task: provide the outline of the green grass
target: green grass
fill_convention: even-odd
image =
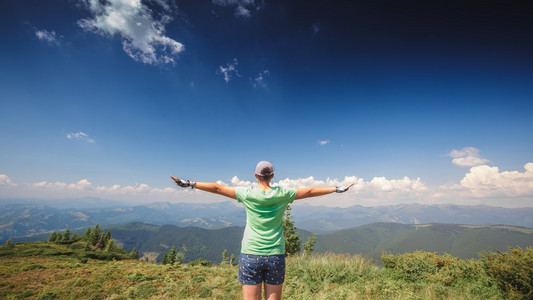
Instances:
[[[82,260],[70,252],[66,246],[49,243],[23,243],[10,247],[0,246],[0,252],[8,253],[0,257],[0,299],[200,299],[237,299],[241,297],[241,286],[237,279],[237,267],[228,265],[188,264],[163,265],[135,260],[99,260],[87,257]],[[358,255],[345,255],[327,254],[291,257],[287,258],[286,279],[284,287],[284,299],[503,299],[510,296],[499,290],[496,281],[485,273],[482,259],[463,260],[452,256],[418,251],[397,256],[385,254],[383,258],[386,267],[381,267]]]

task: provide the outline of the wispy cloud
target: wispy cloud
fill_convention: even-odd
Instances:
[[[85,30],[109,37],[117,35],[122,38],[123,50],[132,58],[136,61],[148,64],[174,64],[178,54],[184,50],[184,45],[170,38],[165,35],[165,25],[173,19],[169,14],[170,8],[167,1],[163,0],[151,1],[161,7],[163,14],[156,20],[153,15],[154,10],[149,8],[139,0],[82,0],[86,7],[92,15],[92,18],[86,18],[78,21],[78,25]]]
[[[40,29],[34,28],[34,31],[37,38],[42,41],[47,43],[48,45],[53,46],[58,46],[60,45],[60,41],[58,36],[57,36],[55,31],[48,31],[44,29],[38,30]]]
[[[213,0],[212,2],[217,5],[222,6],[230,6],[235,7],[234,15],[238,17],[251,17],[253,9],[254,11],[260,10],[263,1],[249,0]]]
[[[233,63],[229,63],[224,66],[219,66],[217,70],[217,74],[219,74],[223,75],[225,82],[228,83],[232,77],[232,76],[236,76],[240,77],[240,74],[239,74],[237,69],[238,61],[235,57]]]
[[[260,71],[256,78],[250,78],[252,83],[252,86],[255,88],[266,88],[267,86],[265,82],[265,78],[270,74],[269,70]]]
[[[312,30],[313,34],[318,34],[320,31],[320,27],[319,23],[314,23],[312,26]]]
[[[325,140],[318,140],[318,141],[317,143],[321,146],[323,146],[331,142],[329,141],[331,140],[327,139]]]
[[[69,139],[82,140],[91,143],[95,143],[95,140],[91,138],[85,133],[80,131],[81,132],[74,132],[68,133],[66,134],[66,138]]]
[[[16,184],[12,182],[12,181],[8,176],[4,174],[0,174],[0,185],[15,186],[16,186]]]
[[[481,165],[486,163],[490,161],[481,157],[477,148],[471,147],[466,147],[460,150],[453,149],[448,155],[453,158],[452,163],[460,167],[471,167]]]

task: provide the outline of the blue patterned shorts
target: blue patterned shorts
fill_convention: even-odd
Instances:
[[[239,263],[239,274],[238,279],[242,284],[249,285],[256,285],[264,282],[271,285],[278,285],[284,283],[285,271],[285,255],[275,255],[261,256],[245,254],[241,253]]]

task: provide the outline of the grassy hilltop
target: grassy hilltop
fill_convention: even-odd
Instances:
[[[385,267],[379,267],[370,261],[357,255],[339,255],[329,254],[289,257],[287,261],[287,273],[284,294],[284,299],[492,299],[515,298],[530,299],[533,295],[530,279],[533,275],[533,248],[522,249],[516,248],[504,253],[486,254],[479,259],[462,260],[456,257],[426,252],[414,252],[396,256],[386,254],[382,257]],[[237,267],[227,263],[212,265],[206,261],[198,263],[164,265],[141,261],[123,256],[94,255],[105,250],[89,247],[79,247],[79,242],[71,244],[60,244],[48,242],[10,244],[0,246],[0,299],[11,299],[194,299],[202,298],[219,299],[240,299],[241,288],[237,280]]]

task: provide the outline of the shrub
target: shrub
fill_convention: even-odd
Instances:
[[[133,298],[142,299],[147,299],[156,294],[158,293],[157,288],[148,283],[145,283],[138,286],[133,286],[129,288],[128,289],[125,294],[125,296],[129,299]]]
[[[26,271],[38,269],[45,269],[47,268],[41,265],[37,265],[33,264],[28,266],[27,266],[22,269],[22,271]]]
[[[288,256],[296,255],[300,252],[301,246],[301,242],[299,237],[297,234],[297,229],[294,224],[293,217],[290,213],[291,209],[290,205],[288,205],[285,212],[283,222],[283,231],[285,242],[285,254]]]
[[[194,266],[211,266],[211,262],[206,260],[201,259],[203,258],[199,258],[194,261],[190,262],[189,265]]]
[[[402,278],[408,281],[416,281],[426,279],[429,274],[434,274],[440,266],[447,264],[448,262],[440,261],[439,256],[435,253],[431,253],[422,251],[418,251],[413,253],[408,253],[396,256],[391,254],[383,254],[382,258],[385,268],[396,270],[401,274]]]
[[[152,280],[159,278],[157,277],[144,274],[139,271],[135,271],[128,277],[131,282],[140,282]]]
[[[5,243],[6,248],[13,248],[14,246],[14,244],[13,244],[11,239],[8,239]]]
[[[386,268],[394,270],[399,277],[407,281],[416,282],[422,280],[427,280],[447,286],[455,285],[460,281],[480,281],[487,282],[488,279],[480,263],[475,260],[465,260],[454,257],[448,254],[440,255],[433,253],[421,251],[417,251],[413,253],[406,253],[401,255],[383,254],[382,259]]]
[[[483,253],[481,259],[485,270],[488,275],[495,279],[497,285],[500,291],[512,298],[527,299],[533,299],[533,247],[527,247],[525,251],[519,247],[517,248],[509,248],[509,252],[501,252]]]

